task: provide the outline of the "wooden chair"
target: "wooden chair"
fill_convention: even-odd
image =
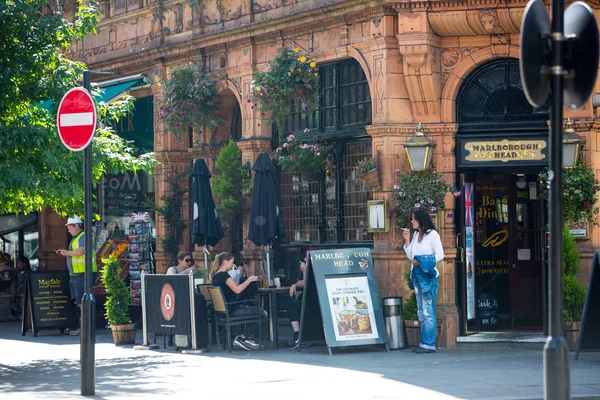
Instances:
[[[254,315],[248,315],[237,317],[231,316],[229,310],[228,306],[236,304],[248,304],[247,301],[226,302],[223,292],[221,287],[209,286],[208,290],[212,299],[215,315],[216,334],[217,340],[217,344],[221,350],[220,342],[219,327],[223,327],[226,329],[227,337],[227,348],[230,353],[232,350],[232,338],[231,331],[232,327],[252,323],[257,323],[259,330],[259,346],[262,342],[262,334],[263,314],[261,310]]]
[[[206,302],[206,319],[209,326],[208,333],[208,340],[209,346],[213,344],[212,334],[215,324],[215,315],[213,303],[212,298],[208,289],[210,285],[206,284],[197,285],[197,289],[204,298]]]

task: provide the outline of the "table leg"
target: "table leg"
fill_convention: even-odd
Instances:
[[[272,323],[272,327],[274,344],[274,348],[277,349],[279,348],[278,333],[278,313],[277,296],[277,292],[273,292],[272,297],[273,298],[272,303],[273,301],[272,308],[272,318],[271,316]]]

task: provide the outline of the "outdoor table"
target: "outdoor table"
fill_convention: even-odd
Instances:
[[[275,350],[279,348],[278,343],[278,326],[277,322],[278,318],[277,293],[289,293],[289,287],[280,287],[278,288],[259,288],[259,294],[268,296],[269,312],[269,326],[270,340],[273,342]]]

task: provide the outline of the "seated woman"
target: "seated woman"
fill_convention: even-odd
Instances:
[[[238,286],[227,272],[233,268],[234,262],[234,254],[227,252],[223,252],[216,257],[213,265],[211,273],[213,277],[212,285],[222,287],[226,302],[237,302],[237,296],[245,291],[252,282],[256,282],[258,279],[255,275],[250,276],[241,284]],[[249,351],[259,349],[261,346],[252,339],[252,335],[255,334],[257,327],[251,324],[247,331],[241,334],[236,336],[233,342],[234,347]],[[266,311],[257,306],[252,306],[241,304],[233,304],[229,306],[229,311],[232,316],[236,317],[240,316],[255,315],[261,311],[266,318],[267,314]]]
[[[187,251],[180,251],[177,255],[178,264],[169,268],[166,273],[166,274],[170,275],[175,274],[189,274],[193,273],[196,268],[193,264],[193,260],[191,252]]]
[[[297,297],[297,289],[300,289],[304,287],[305,274],[306,270],[306,261],[300,261],[300,269],[302,273],[303,278],[296,283],[292,285],[289,290],[289,294],[291,298],[287,304],[287,312],[293,332],[294,338],[293,336],[294,343],[291,349],[297,349],[299,345],[299,339],[300,317],[302,306],[301,293]]]
[[[206,302],[202,294],[195,292],[194,298],[195,308],[195,316],[197,339],[199,348],[208,348],[208,328],[206,314]],[[180,251],[177,256],[178,264],[169,268],[166,273],[168,275],[188,275],[194,272],[197,268],[193,263],[192,253],[188,251]]]

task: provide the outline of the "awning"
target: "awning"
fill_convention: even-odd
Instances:
[[[33,213],[26,215],[17,215],[13,214],[5,215],[0,215],[0,235],[8,234],[26,227],[33,225],[37,223],[37,213]]]
[[[98,102],[110,103],[113,101],[117,100],[122,96],[129,93],[133,90],[145,88],[150,86],[150,82],[149,79],[142,75],[136,75],[99,83],[93,86],[101,88],[101,96],[97,98]]]

